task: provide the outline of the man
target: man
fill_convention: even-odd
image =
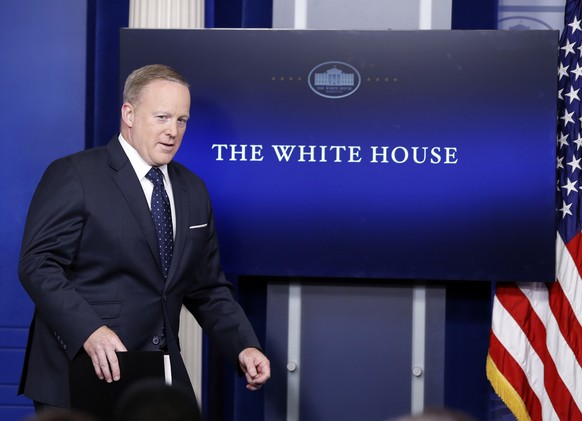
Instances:
[[[26,222],[19,267],[21,282],[35,304],[19,392],[33,399],[38,412],[45,407],[69,407],[68,364],[79,353],[86,352],[92,360],[96,376],[107,382],[118,381],[122,375],[115,352],[161,350],[170,354],[173,383],[188,389],[193,394],[178,343],[179,313],[183,304],[229,359],[238,364],[246,376],[248,390],[258,390],[270,378],[270,363],[259,349],[259,343],[242,309],[232,298],[231,287],[221,270],[211,205],[204,183],[185,167],[172,161],[181,144],[189,117],[190,97],[188,82],[173,69],[162,65],[149,65],[134,71],[126,81],[121,112],[121,133],[105,147],[84,151],[55,161],[46,170],[33,197]],[[163,207],[169,213],[159,217]],[[159,182],[155,182],[153,172],[158,174]]]

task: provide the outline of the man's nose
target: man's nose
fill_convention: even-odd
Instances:
[[[170,121],[167,130],[167,134],[171,137],[176,137],[178,132],[178,122],[176,121]]]

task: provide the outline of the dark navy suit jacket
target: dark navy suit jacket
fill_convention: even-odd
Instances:
[[[259,347],[258,341],[242,309],[232,298],[231,284],[227,282],[221,269],[211,203],[204,183],[184,166],[173,162],[168,165],[176,209],[176,230],[174,252],[168,276],[165,282],[162,274],[154,225],[141,185],[117,138],[106,146],[85,151],[55,161],[46,170],[32,199],[26,223],[19,266],[20,280],[35,304],[19,392],[37,401],[58,406],[69,406],[68,364],[83,348],[84,341],[100,326],[106,325],[116,332],[129,351],[157,350],[164,325],[168,352],[171,356],[173,381],[192,390],[179,350],[178,335],[180,309],[183,303],[227,357],[236,364],[238,353],[247,347]]]

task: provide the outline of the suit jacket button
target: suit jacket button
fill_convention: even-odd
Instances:
[[[158,345],[160,342],[160,338],[158,336],[154,336],[152,339],[152,343],[155,345]]]

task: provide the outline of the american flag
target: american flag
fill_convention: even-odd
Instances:
[[[582,420],[582,329],[580,321],[582,317],[582,233],[582,210],[579,193],[582,186],[582,105],[582,0],[568,0],[566,4],[564,29],[560,41],[558,72],[557,174],[557,206],[558,230],[556,244],[556,282],[549,283],[498,284],[494,299],[489,353],[487,361],[487,375],[494,389],[518,420]]]

